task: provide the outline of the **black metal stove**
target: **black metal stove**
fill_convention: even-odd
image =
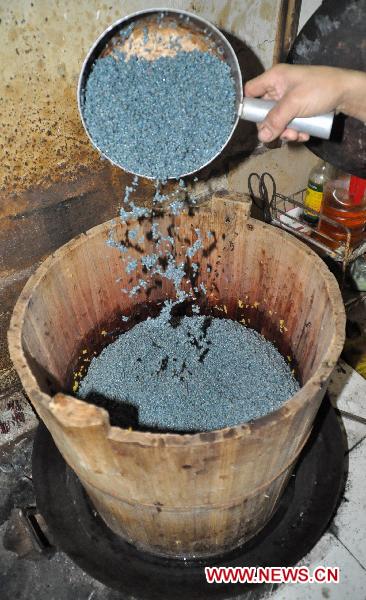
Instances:
[[[67,554],[86,572],[106,585],[121,592],[127,598],[138,600],[196,600],[211,599],[260,598],[274,586],[207,584],[203,568],[208,565],[227,566],[288,566],[296,564],[315,544],[324,532],[338,505],[344,486],[344,463],[345,447],[343,435],[338,418],[329,401],[325,400],[319,413],[311,436],[305,448],[276,513],[260,534],[243,546],[230,553],[207,560],[190,561],[162,559],[139,551],[112,532],[96,512],[73,471],[69,468],[58,451],[48,430],[41,424],[38,429],[33,450],[33,478],[38,508],[58,546]]]

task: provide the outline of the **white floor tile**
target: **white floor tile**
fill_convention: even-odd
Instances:
[[[361,417],[366,419],[366,380],[344,361],[339,360],[338,364],[333,372],[328,389],[328,394],[333,405],[341,411],[357,417]],[[346,432],[348,449],[350,449],[363,439],[366,435],[366,424],[341,414],[342,421]]]
[[[331,402],[339,409],[360,417],[366,418],[366,380],[343,360],[340,359],[331,377],[328,392]]]
[[[349,474],[345,492],[345,499],[340,506],[334,520],[335,533],[339,539],[344,545],[358,560],[366,570],[366,479],[365,475],[366,471],[366,440],[364,440],[349,453]]]
[[[308,556],[301,563],[313,568],[317,566],[340,566],[340,584],[292,584],[282,585],[270,596],[271,600],[322,600],[326,599],[335,600],[343,600],[350,598],[353,600],[365,600],[366,596],[366,571],[332,534],[326,533],[321,539]]]
[[[346,433],[347,439],[347,446],[348,450],[352,450],[353,447],[366,437],[366,425],[345,417],[342,414],[341,419]]]

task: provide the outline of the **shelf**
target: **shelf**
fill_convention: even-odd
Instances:
[[[276,192],[273,196],[270,204],[271,222],[274,225],[288,231],[304,241],[315,249],[328,256],[335,261],[342,264],[344,271],[348,264],[352,262],[359,256],[366,252],[366,240],[356,248],[352,248],[350,244],[351,238],[351,232],[348,228],[324,215],[321,215],[321,219],[336,227],[345,234],[346,241],[335,246],[334,240],[326,234],[318,229],[317,225],[311,225],[303,218],[305,190],[301,190],[290,196],[286,196]],[[316,216],[320,217],[320,213],[311,209],[306,209]]]

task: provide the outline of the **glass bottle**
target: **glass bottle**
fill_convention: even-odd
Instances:
[[[329,180],[329,169],[330,165],[323,161],[319,161],[310,172],[304,202],[303,218],[309,223],[314,225],[318,222],[319,216],[307,209],[312,209],[315,211],[320,212],[323,198],[323,191],[325,183]]]
[[[324,241],[329,247],[336,248],[347,241],[347,228],[350,234],[350,244],[352,248],[359,246],[365,239],[366,213],[366,180],[338,171],[333,179],[325,183],[323,200],[318,228],[321,233],[325,234],[332,239]],[[330,223],[323,219],[323,214],[337,223]]]

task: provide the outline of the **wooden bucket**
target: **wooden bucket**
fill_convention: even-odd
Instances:
[[[199,256],[200,269],[199,280],[208,290],[208,304],[216,315],[245,321],[275,343],[284,354],[290,353],[302,383],[301,389],[278,410],[253,422],[216,431],[184,435],[131,431],[110,425],[108,412],[64,393],[69,368],[76,360],[91,331],[104,335],[116,314],[129,312],[137,302],[155,303],[175,295],[167,281],[131,298],[120,289],[135,284],[142,275],[137,272],[127,277],[118,250],[105,244],[112,227],[116,240],[126,240],[126,228],[118,222],[104,223],[77,237],[50,256],[28,281],[15,307],[9,332],[9,343],[11,356],[25,390],[38,414],[48,427],[62,455],[77,474],[99,513],[112,530],[139,548],[159,555],[179,557],[209,556],[232,549],[253,537],[272,516],[299,454],[308,437],[331,373],[343,347],[345,322],[344,308],[336,281],[319,257],[295,238],[271,226],[249,218],[243,197],[221,195],[191,216],[183,215],[174,219],[181,239],[195,240],[194,228],[215,232],[209,248]],[[152,224],[146,220],[136,224],[146,235]],[[167,229],[172,218],[161,218],[161,227]],[[139,257],[139,251],[130,248],[129,255]],[[150,242],[145,241],[145,250],[151,252]],[[179,252],[184,261],[184,241]]]

